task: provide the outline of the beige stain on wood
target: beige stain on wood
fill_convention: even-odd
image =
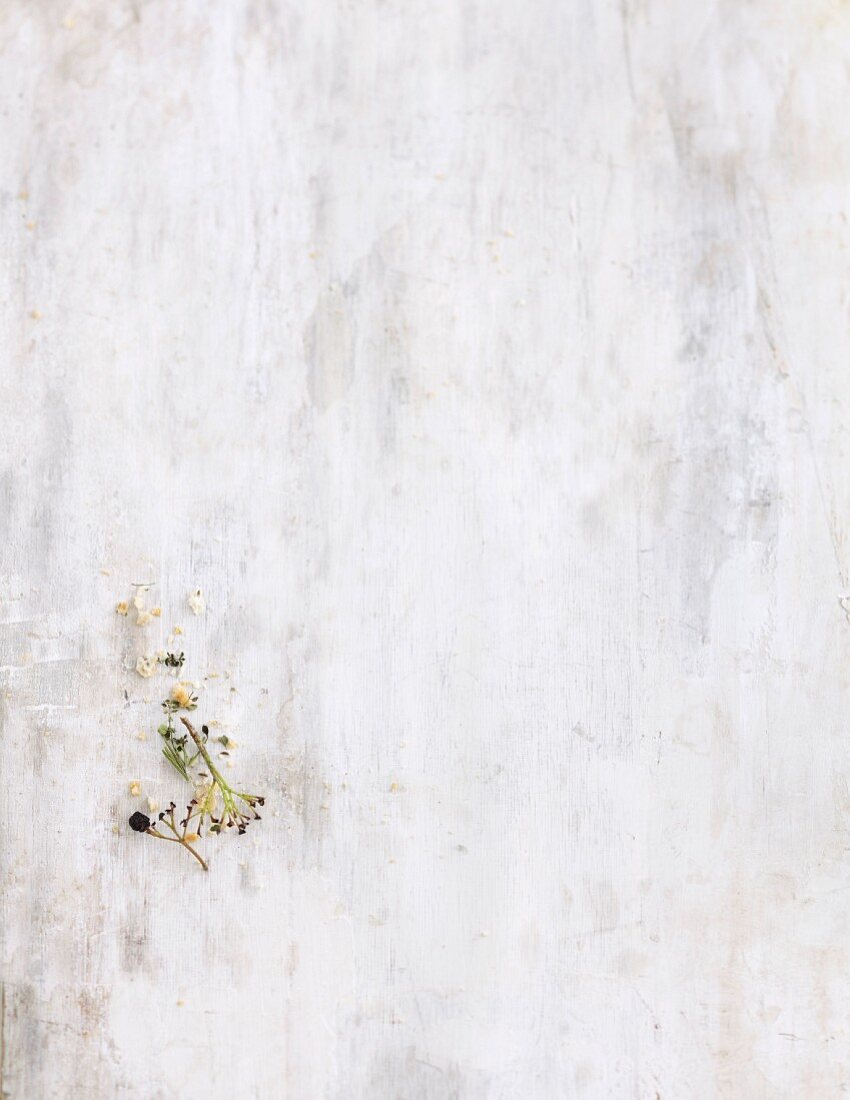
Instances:
[[[4,1098],[391,1100],[838,1096],[848,1088],[848,744],[850,520],[847,302],[850,12],[847,4],[661,0],[289,3],[13,3],[0,8],[4,158],[0,164],[3,360],[0,370],[0,932]],[[203,684],[198,715],[238,741],[233,772],[268,795],[262,825],[207,847],[211,872],[125,828],[131,810],[181,794],[156,751],[157,704],[169,682],[133,672],[179,623],[190,676]],[[140,628],[113,608],[145,580],[163,616]],[[200,586],[208,609],[196,618],[185,601]]]

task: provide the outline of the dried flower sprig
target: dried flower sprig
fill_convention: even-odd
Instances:
[[[199,840],[200,832],[190,832],[188,827],[191,816],[192,803],[187,809],[187,817],[177,825],[174,819],[176,804],[172,801],[167,810],[160,812],[157,820],[164,823],[174,835],[168,836],[158,831],[155,825],[145,813],[135,812],[129,819],[130,826],[133,831],[146,833],[159,839],[178,843],[188,850],[201,865],[204,871],[208,871],[208,865],[198,852],[192,846],[193,842]]]
[[[176,803],[172,801],[167,809],[161,812],[155,822],[146,814],[137,811],[130,817],[129,824],[133,831],[146,833],[156,838],[178,843],[189,851],[206,871],[209,866],[193,846],[201,838],[205,826],[209,834],[218,834],[233,827],[241,836],[252,821],[262,819],[256,807],[264,805],[265,797],[237,790],[230,785],[215,766],[207,747],[209,728],[203,724],[200,735],[187,718],[181,715],[180,720],[188,733],[178,734],[173,717],[179,710],[192,711],[198,707],[198,697],[191,683],[176,682],[161,705],[166,719],[158,728],[162,743],[163,755],[183,779],[195,787],[195,795],[187,805],[185,818],[175,822]],[[168,653],[157,657],[157,663],[180,670],[185,662],[185,653]],[[237,743],[223,736],[219,740],[226,750]],[[157,825],[164,826],[172,835],[160,831]]]
[[[197,746],[198,752],[209,770],[212,781],[206,793],[202,809],[200,813],[201,817],[209,817],[209,832],[219,833],[225,828],[236,826],[239,834],[244,834],[251,821],[262,819],[256,808],[264,805],[265,797],[236,790],[230,786],[215,766],[206,748],[205,742],[209,732],[207,725],[202,727],[203,738],[186,718],[181,716],[181,721]],[[221,798],[222,808],[218,817],[215,817],[218,794]],[[250,813],[242,809],[238,802],[245,803]]]
[[[185,655],[182,651],[178,654],[168,652],[163,655],[158,656],[158,662],[164,666],[178,669],[182,667],[185,662]]]
[[[191,711],[197,707],[197,695],[188,691],[184,684],[174,684],[170,694],[161,705],[166,714],[166,721],[158,726],[158,731],[164,742],[162,750],[164,756],[187,782],[191,782],[189,770],[199,757],[197,753],[191,754],[188,750],[189,741],[186,735],[177,736],[173,716],[181,707]]]
[[[197,754],[191,755],[187,752],[188,738],[184,735],[179,737],[175,735],[176,731],[172,720],[169,715],[169,723],[159,725],[158,731],[163,740],[162,753],[169,762],[187,782],[191,782],[189,770],[197,758]]]

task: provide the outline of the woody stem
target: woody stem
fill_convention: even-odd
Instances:
[[[150,835],[163,840],[179,844],[188,850],[201,865],[204,870],[208,872],[208,865],[198,852],[193,848],[191,844],[178,834],[173,837],[168,837],[158,831],[152,827],[145,831]]]

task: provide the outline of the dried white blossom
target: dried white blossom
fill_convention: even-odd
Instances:
[[[157,668],[157,660],[155,656],[143,655],[138,658],[136,665],[136,672],[144,678],[149,678],[153,675]]]
[[[197,698],[194,693],[194,685],[190,682],[175,682],[172,686],[169,697],[171,701],[179,707],[188,710],[193,710],[197,705]]]

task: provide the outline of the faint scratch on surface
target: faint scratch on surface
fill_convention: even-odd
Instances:
[[[347,926],[350,934],[351,942],[351,969],[352,993],[356,999],[357,989],[357,982],[356,978],[357,972],[356,958],[357,952],[357,945],[354,924],[349,915],[345,913],[339,913],[332,918],[335,921],[343,921]],[[0,1100],[1,1100],[3,1094],[0,1094]]]
[[[839,540],[826,496],[817,455],[812,434],[805,395],[794,381],[789,364],[790,356],[783,353],[780,345],[782,337],[775,331],[772,318],[772,305],[764,288],[760,286],[758,290],[758,308],[762,323],[762,330],[780,376],[790,382],[803,416],[804,434],[809,450],[817,488],[827,530],[834,556],[840,582],[843,590],[849,588],[846,572],[842,565]],[[840,599],[841,607],[850,623],[850,616],[844,602]]]
[[[60,704],[44,703],[42,704],[26,704],[21,707],[22,710],[31,711],[43,711],[66,710],[78,710],[77,704]]]
[[[4,1084],[5,1042],[5,984],[0,982],[0,1098],[5,1095]]]

